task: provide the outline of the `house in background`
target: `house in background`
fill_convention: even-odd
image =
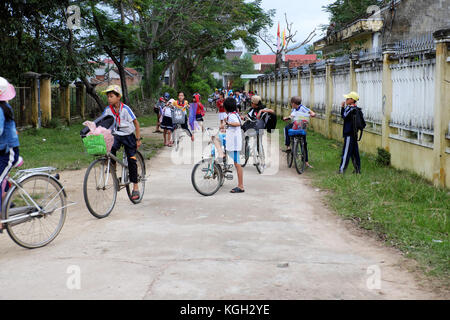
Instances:
[[[109,85],[121,85],[120,77],[119,72],[114,63],[111,59],[104,59],[101,64],[99,64],[95,70],[95,74],[88,80],[92,83],[90,84],[94,84],[98,87],[105,87]],[[131,87],[139,85],[139,84],[142,79],[142,75],[136,70],[132,68],[125,68],[125,73],[127,86]]]
[[[269,70],[275,66],[276,59],[276,55],[252,55],[252,59],[255,67],[255,71],[262,73]],[[285,55],[286,62],[288,62],[289,68],[292,68],[307,64],[313,63],[317,61],[317,55],[313,54],[309,55]]]

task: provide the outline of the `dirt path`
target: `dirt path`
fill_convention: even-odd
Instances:
[[[299,176],[281,162],[279,172],[275,175],[259,176],[253,166],[244,168],[246,193],[234,195],[228,192],[237,182],[228,180],[214,197],[204,197],[195,192],[190,182],[191,164],[174,165],[171,160],[172,149],[165,148],[147,164],[150,174],[144,199],[140,205],[131,205],[124,191],[120,192],[115,209],[107,219],[98,220],[89,214],[82,198],[82,182],[85,170],[61,172],[61,181],[66,187],[71,200],[78,202],[69,212],[64,228],[55,241],[46,247],[36,250],[23,249],[14,244],[5,233],[0,239],[0,299],[238,299],[432,299],[440,297],[425,289],[405,267],[406,260],[395,250],[384,247],[371,238],[360,234],[323,205],[323,193],[310,187],[304,176]],[[367,283],[376,285],[369,270],[380,271],[381,289],[369,289]],[[69,289],[72,277],[80,272],[80,289]],[[208,124],[215,124],[217,114],[208,114]]]

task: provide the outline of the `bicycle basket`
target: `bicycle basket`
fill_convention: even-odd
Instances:
[[[173,124],[184,124],[185,122],[185,114],[181,109],[175,108],[173,109],[172,110],[172,120]]]
[[[90,135],[83,138],[83,142],[85,147],[88,154],[93,155],[103,155],[107,153],[106,142],[105,144],[104,136],[102,135]]]

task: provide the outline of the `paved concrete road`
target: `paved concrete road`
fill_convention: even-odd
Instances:
[[[79,203],[71,208],[61,234],[47,247],[35,250],[22,249],[13,243],[5,233],[0,237],[0,299],[426,299],[439,297],[422,286],[414,275],[406,270],[405,261],[397,251],[386,248],[341,220],[322,203],[323,193],[309,186],[307,175],[299,176],[294,169],[287,169],[283,160],[277,175],[259,176],[253,166],[244,168],[246,193],[230,195],[229,190],[236,185],[236,180],[226,182],[223,188],[213,197],[203,197],[193,189],[190,179],[192,165],[174,165],[171,160],[172,149],[166,148],[148,163],[150,175],[143,203],[131,206],[125,191],[120,192],[115,209],[107,219],[98,220],[89,214],[82,199],[82,182],[85,170],[61,172],[62,180],[71,198]],[[373,277],[378,269],[381,273],[381,289],[370,289],[366,283],[376,285]],[[217,123],[217,113],[207,115],[209,125]],[[77,286],[78,273],[80,289],[69,289]]]

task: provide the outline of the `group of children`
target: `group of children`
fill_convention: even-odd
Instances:
[[[141,138],[139,122],[130,107],[124,104],[121,100],[122,93],[120,86],[112,85],[102,92],[107,93],[108,105],[102,114],[114,116],[115,122],[113,130],[114,140],[111,153],[115,154],[123,145],[128,159],[130,180],[133,184],[132,198],[137,200],[140,196],[137,182],[137,174],[136,151],[141,145]],[[19,155],[19,141],[14,120],[14,114],[8,101],[15,97],[15,88],[5,79],[0,76],[0,185],[3,186],[3,181],[12,167],[19,164],[23,161]],[[230,191],[234,193],[245,193],[243,182],[243,172],[240,162],[240,152],[242,148],[242,124],[244,117],[240,115],[236,99],[231,95],[225,99],[224,93],[220,93],[220,98],[216,101],[219,112],[220,130],[226,132],[226,152],[233,159],[238,177],[238,186]],[[200,95],[195,93],[191,104],[186,100],[183,92],[179,92],[176,100],[171,99],[167,93],[160,99],[158,108],[158,128],[164,129],[164,143],[167,147],[172,145],[171,134],[177,127],[172,121],[172,112],[175,108],[180,110],[184,113],[185,119],[184,123],[179,124],[180,128],[186,130],[194,142],[194,136],[189,128],[188,124],[199,123],[203,131],[202,123],[205,112],[204,107],[200,101]],[[362,110],[356,105],[359,97],[355,91],[343,96],[347,99],[342,104],[341,116],[344,120],[343,132],[344,142],[339,173],[344,173],[351,158],[355,169],[354,173],[361,174],[361,165],[354,121],[354,114]],[[263,113],[276,113],[272,110],[264,107],[259,96],[253,95],[251,101],[252,108],[247,115],[250,119],[260,118]],[[301,104],[301,97],[293,97],[291,100],[292,114],[283,120],[292,120],[299,111],[314,117],[315,113]],[[289,153],[290,139],[287,133],[293,124],[285,126],[285,144]],[[192,113],[188,122],[187,114],[188,107]],[[2,189],[2,197],[6,190]],[[0,223],[0,232],[3,227]]]

